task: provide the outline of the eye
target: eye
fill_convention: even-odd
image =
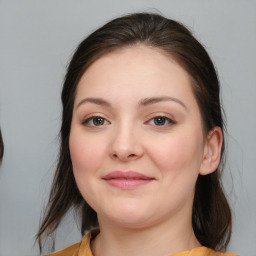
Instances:
[[[171,119],[165,116],[159,116],[152,118],[149,122],[149,124],[157,126],[164,126],[172,124],[176,124],[174,123],[176,122]]]
[[[110,124],[111,123],[104,118],[100,116],[93,116],[89,118],[88,118],[83,121],[83,125],[88,126],[94,127],[97,126],[102,126]]]

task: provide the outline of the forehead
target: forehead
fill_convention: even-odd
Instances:
[[[119,94],[119,97],[128,97],[136,92],[136,95],[143,97],[152,97],[152,94],[160,94],[179,97],[193,96],[190,77],[181,65],[172,57],[166,54],[161,50],[143,45],[136,45],[119,49],[104,55],[91,64],[85,72],[78,83],[77,94],[78,99],[86,94],[96,94],[100,97],[109,95],[115,92]]]

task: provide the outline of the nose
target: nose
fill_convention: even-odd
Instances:
[[[123,126],[118,129],[113,130],[113,135],[110,147],[110,154],[113,159],[125,162],[138,159],[142,157],[144,152],[143,150],[143,146],[142,146],[140,137],[137,132],[136,134],[136,130],[135,128],[130,126],[126,126],[126,127]]]

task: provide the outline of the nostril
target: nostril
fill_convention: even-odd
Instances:
[[[126,158],[126,160],[135,158],[136,156],[136,154],[127,154],[126,156],[124,155],[114,153],[113,155],[112,153],[112,157],[116,159],[119,158],[125,160]]]

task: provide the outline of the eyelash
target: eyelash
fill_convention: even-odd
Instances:
[[[102,124],[98,124],[98,125],[93,122],[97,120],[97,119],[101,119],[101,121],[105,122],[103,123],[108,122],[109,125],[111,123],[104,118],[100,116],[92,116],[86,119],[82,122],[83,125],[91,127],[98,127],[104,125]],[[94,124],[90,124],[91,120],[93,123]]]
[[[170,118],[167,117],[163,115],[159,115],[152,118],[147,121],[146,124],[150,124],[152,122],[154,123],[150,125],[161,127],[165,127],[171,125],[176,124],[176,122]],[[106,119],[100,116],[91,116],[83,121],[82,124],[86,126],[93,127],[97,127],[101,126],[106,125],[105,122],[107,122],[107,125],[111,123]],[[92,121],[94,123],[89,123]],[[95,123],[95,122],[99,122],[100,123]]]
[[[176,124],[176,122],[170,118],[167,117],[163,115],[158,115],[160,116],[156,116],[152,118],[148,121],[146,122],[148,123],[153,122],[153,124],[152,125],[160,127],[164,127],[169,126],[175,124]],[[160,121],[160,123],[157,124],[157,121]],[[162,120],[163,124],[161,123]]]

